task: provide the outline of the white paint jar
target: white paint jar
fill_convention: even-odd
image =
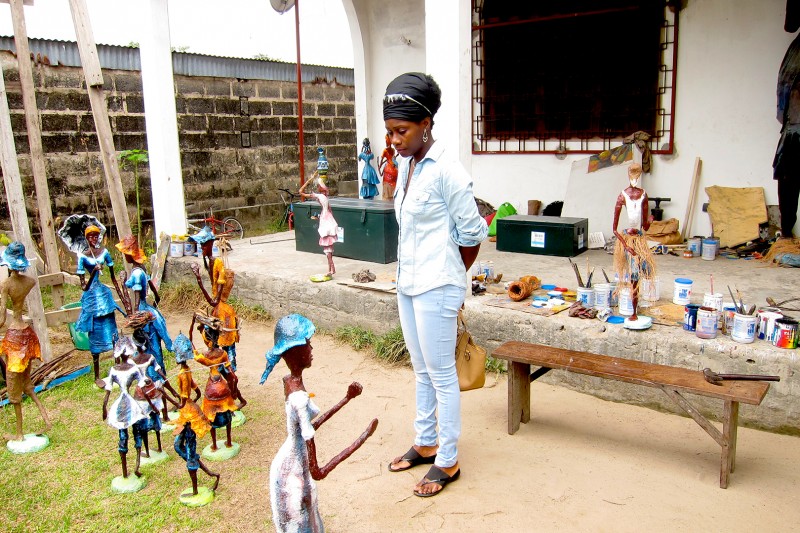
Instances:
[[[703,306],[698,309],[697,316],[696,328],[695,332],[697,337],[705,339],[712,339],[717,336],[718,314],[717,310],[710,307]]]
[[[691,302],[691,298],[693,281],[687,278],[676,278],[674,284],[673,302],[677,305],[686,305]]]
[[[594,305],[595,309],[602,311],[611,308],[611,287],[610,283],[594,284],[594,293],[595,301]]]
[[[172,241],[170,244],[169,256],[175,258],[179,257],[183,257],[184,253],[184,247],[185,241]]]
[[[717,253],[719,244],[719,240],[714,238],[707,238],[702,240],[702,252],[701,259],[706,260],[715,260]]]
[[[735,313],[733,322],[732,339],[737,342],[744,343],[754,343],[757,318],[755,315],[743,315],[739,313]]]
[[[625,316],[632,316],[634,312],[633,304],[631,294],[631,289],[626,287],[619,290],[619,298],[618,311],[620,315]]]
[[[595,292],[593,288],[579,287],[577,289],[577,301],[579,301],[583,307],[589,308],[593,308],[595,305]]]

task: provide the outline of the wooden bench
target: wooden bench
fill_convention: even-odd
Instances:
[[[679,368],[608,356],[568,350],[510,340],[492,352],[493,357],[508,361],[508,434],[514,434],[522,423],[530,421],[530,383],[553,369],[561,369],[592,376],[611,379],[660,389],[702,427],[721,447],[720,488],[727,488],[730,473],[734,471],[738,422],[739,402],[759,406],[769,388],[769,383],[758,381],[724,381],[722,385],[715,385],[706,381],[702,371]],[[681,393],[688,393],[720,399],[724,402],[721,433],[709,420],[699,413]],[[531,374],[531,365],[540,367]]]

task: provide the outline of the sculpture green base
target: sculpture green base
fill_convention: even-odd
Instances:
[[[168,422],[162,422],[162,426],[160,432],[161,433],[171,433],[176,427],[176,425]],[[176,411],[168,411],[168,418],[170,421],[175,420],[179,417],[179,413]]]
[[[211,450],[211,444],[207,445],[202,452],[202,457],[210,461],[223,461],[228,460],[238,455],[240,449],[240,445],[234,441],[231,447],[226,447],[223,440],[218,440],[218,448],[215,452]]]
[[[241,426],[246,422],[247,418],[241,410],[238,410],[233,413],[231,427],[234,428]]]
[[[114,492],[121,493],[129,493],[136,492],[142,489],[146,486],[146,478],[143,476],[138,478],[135,474],[131,474],[126,478],[119,475],[112,480],[111,487]]]
[[[12,440],[7,442],[7,449],[11,452],[17,454],[35,453],[45,449],[50,443],[49,438],[43,434],[25,434],[22,441],[16,441]]]
[[[182,492],[179,499],[182,504],[191,507],[197,507],[204,506],[212,502],[215,497],[215,492],[207,487],[198,487],[198,494],[192,494],[192,488],[190,487]]]
[[[312,275],[309,279],[313,282],[325,282],[330,281],[333,279],[331,275],[327,274],[317,274],[316,275]]]
[[[150,452],[149,457],[145,457],[144,455],[141,455],[140,460],[140,466],[146,466],[153,465],[162,463],[168,460],[169,456],[164,451],[160,452],[151,449]]]

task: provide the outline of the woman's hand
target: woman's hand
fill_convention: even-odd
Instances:
[[[349,385],[346,397],[347,396],[348,399],[352,399],[358,396],[362,393],[363,389],[362,385],[358,382],[354,382]]]

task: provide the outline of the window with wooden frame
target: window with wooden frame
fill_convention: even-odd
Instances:
[[[673,153],[675,64],[677,55],[677,13],[670,0],[561,0],[557,2],[492,0],[473,0],[473,153],[596,153],[620,144],[623,138],[639,130],[650,134],[650,146],[654,153]]]

